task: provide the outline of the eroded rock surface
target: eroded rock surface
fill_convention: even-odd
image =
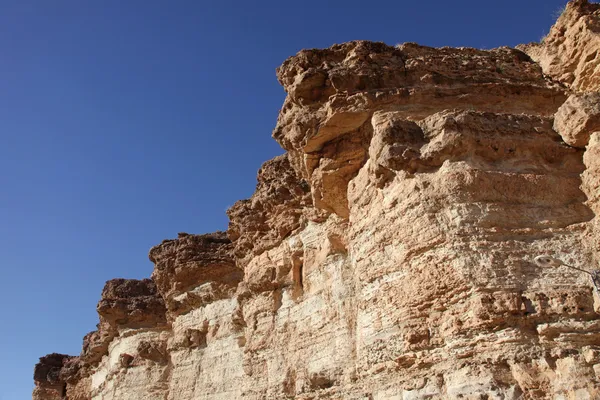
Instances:
[[[598,57],[593,57],[600,20],[598,4],[573,0],[542,44],[490,50],[430,48],[410,43],[394,47],[360,40],[321,50],[304,50],[285,61],[276,73],[287,93],[273,136],[288,152],[262,165],[254,195],[229,209],[229,231],[200,235],[182,234],[151,249],[149,258],[156,265],[151,279],[108,281],[97,308],[100,319],[98,329],[85,337],[81,356],[48,355],[36,366],[34,399],[212,399],[600,399],[600,300],[583,270],[597,269],[600,262],[600,128],[598,124]],[[533,259],[543,253],[568,264],[541,268]]]
[[[535,43],[519,46],[519,48],[529,54],[543,69],[543,71],[555,79],[568,85],[574,92],[600,91],[600,25],[598,21],[600,17],[600,4],[590,2],[586,0],[576,0],[568,3],[564,11],[546,37],[539,43]]]
[[[39,362],[34,369],[34,379],[36,386],[33,395],[34,398],[53,400],[59,400],[63,399],[66,393],[66,382],[61,376],[61,371],[73,357],[64,354],[52,353],[40,358]]]
[[[356,41],[334,46],[324,50],[304,50],[287,60],[278,70],[278,78],[288,93],[273,136],[288,151],[292,164],[299,174],[310,182],[314,206],[345,218],[349,216],[346,192],[348,183],[365,162],[372,133],[371,117],[375,111],[394,111],[410,120],[419,120],[442,110],[458,108],[507,113],[525,113],[551,116],[566,98],[563,87],[545,78],[539,65],[518,49],[501,48],[487,51],[467,48],[432,48],[409,43],[394,47],[379,43]]]
[[[310,184],[295,172],[290,163],[289,154],[284,154],[266,162],[258,172],[256,191],[251,198],[236,202],[227,212],[230,219],[228,234],[235,246],[235,254],[238,264],[243,267],[254,257],[279,244],[283,238],[306,224],[307,219],[319,219],[319,214],[311,207]]]
[[[555,116],[554,125],[554,129],[561,134],[564,141],[568,144],[575,147],[585,148],[589,141],[591,134],[600,130],[600,92],[591,92],[589,93],[571,95],[558,110]]]
[[[165,300],[171,317],[187,312],[201,305],[209,303],[222,298],[228,298],[232,296],[243,276],[243,271],[237,267],[232,255],[233,247],[225,232],[216,232],[211,234],[195,235],[180,233],[178,238],[174,240],[167,240],[150,250],[149,257],[156,267],[152,275],[160,293]]]

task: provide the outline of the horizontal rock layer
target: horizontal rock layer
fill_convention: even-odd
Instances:
[[[394,47],[365,41],[350,42],[322,50],[304,50],[285,61],[276,74],[288,94],[272,135],[288,152],[262,165],[254,195],[229,209],[229,231],[200,235],[182,234],[151,249],[149,256],[155,267],[151,280],[109,280],[97,308],[100,319],[97,329],[86,336],[79,357],[52,354],[41,358],[35,369],[34,399],[212,399],[600,399],[600,299],[585,271],[596,269],[600,260],[600,141],[597,44],[600,17],[598,5],[579,0],[570,3],[543,43],[491,50],[431,48],[409,43]],[[560,260],[544,266],[533,261],[541,254]]]

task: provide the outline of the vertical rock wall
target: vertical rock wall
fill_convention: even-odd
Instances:
[[[572,0],[543,43],[491,50],[431,48],[409,43],[394,47],[360,40],[321,50],[304,50],[285,61],[276,73],[287,94],[273,136],[288,152],[262,165],[255,194],[231,207],[229,231],[203,235],[182,234],[151,249],[149,258],[156,264],[151,280],[109,280],[98,305],[99,328],[85,337],[81,356],[47,355],[36,365],[34,399],[167,399],[171,400],[202,399],[600,399],[600,299],[593,291],[589,276],[566,266],[540,267],[533,258],[544,253],[580,270],[597,269],[600,262],[600,184],[600,55],[600,4]]]

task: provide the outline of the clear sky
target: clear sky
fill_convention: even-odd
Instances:
[[[97,322],[95,307],[105,281],[115,277],[148,278],[153,267],[146,256],[150,247],[181,232],[202,233],[227,228],[226,209],[238,199],[249,197],[254,189],[256,171],[264,161],[283,152],[270,135],[285,94],[275,78],[275,68],[302,48],[328,47],[333,44],[358,39],[383,41],[391,45],[407,41],[433,46],[464,46],[488,48],[537,41],[547,32],[564,0],[357,1],[353,0],[256,1],[146,0],[0,0],[0,296],[0,400],[30,399],[33,368],[39,357],[51,352],[79,354],[83,335],[94,329]]]

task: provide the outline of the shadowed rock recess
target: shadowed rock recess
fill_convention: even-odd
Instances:
[[[304,50],[285,61],[276,74],[287,93],[273,136],[287,152],[262,165],[255,194],[250,199],[239,201],[229,211],[229,231],[200,235],[182,234],[149,250],[155,266],[151,279],[108,281],[97,308],[100,320],[97,330],[86,336],[79,357],[49,354],[35,368],[34,400],[337,399],[600,399],[600,302],[587,275],[564,266],[541,268],[532,259],[544,253],[575,267],[590,270],[600,265],[600,5],[572,0],[542,43],[490,50],[434,48],[408,43],[395,46],[363,41],[345,43],[321,50]]]

